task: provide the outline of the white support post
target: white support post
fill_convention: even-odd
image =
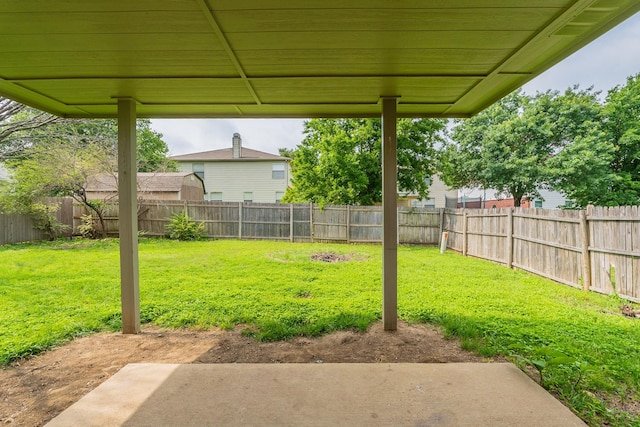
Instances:
[[[140,309],[139,286],[138,251],[137,196],[136,173],[136,104],[134,99],[118,99],[118,171],[119,215],[120,258],[121,280],[122,328],[124,334],[135,334],[140,332]]]
[[[382,167],[383,189],[382,193],[383,205],[383,309],[382,315],[384,331],[397,331],[397,133],[396,112],[397,98],[382,98]]]

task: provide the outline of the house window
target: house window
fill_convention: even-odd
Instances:
[[[204,180],[204,163],[193,163],[192,166],[192,172],[194,172],[200,179]]]
[[[275,194],[276,202],[276,203],[280,203],[282,198],[284,197],[284,192],[277,191]]]
[[[534,207],[537,208],[542,208],[542,202],[543,204],[542,200],[535,200],[534,203]]]
[[[213,192],[209,193],[209,200],[214,201],[222,201],[222,192]]]
[[[272,179],[284,179],[285,177],[285,164],[283,163],[273,163],[272,166]]]
[[[246,203],[252,203],[253,201],[253,193],[251,192],[244,192],[243,199],[245,204]]]
[[[431,208],[435,208],[435,198],[431,198],[429,199],[417,200],[415,199],[411,200],[411,207],[420,207]]]

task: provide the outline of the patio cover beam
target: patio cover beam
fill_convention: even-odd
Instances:
[[[137,206],[136,169],[136,100],[129,98],[122,98],[117,100],[118,106],[118,174],[120,254],[121,282],[122,328],[124,334],[137,334],[140,330],[140,306],[139,291]]]
[[[382,193],[383,205],[383,323],[384,330],[393,331],[397,330],[397,132],[397,97],[382,97],[382,167],[383,189]]]

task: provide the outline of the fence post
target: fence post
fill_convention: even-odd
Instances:
[[[467,213],[466,209],[463,209],[463,246],[463,252],[463,256],[467,256]]]
[[[400,221],[397,219],[396,222],[396,244],[399,245],[400,243]],[[398,218],[399,218],[399,208],[396,203],[396,218]]]
[[[589,291],[591,284],[591,267],[589,249],[590,240],[588,219],[587,214],[590,209],[587,207],[588,211],[582,210],[580,212],[580,230],[582,246],[581,244],[583,287],[583,291]]]
[[[439,217],[440,223],[438,239],[439,237],[440,239],[444,231],[444,208],[439,208],[440,218]]]
[[[313,202],[312,202],[309,204],[310,208],[310,239],[313,244],[314,241],[314,237],[313,218]]]
[[[506,246],[506,263],[508,268],[512,268],[513,260],[513,208],[508,208],[507,213],[507,230],[506,235],[507,233],[506,239],[507,237]]]
[[[293,242],[294,240],[294,208],[293,204],[290,204],[290,242]]]
[[[350,244],[350,234],[351,232],[350,227],[351,223],[350,212],[350,205],[346,205],[346,238],[347,244]]]
[[[239,202],[238,205],[238,210],[239,208],[238,215],[238,236],[239,240],[242,240],[242,226],[243,206],[243,202]]]

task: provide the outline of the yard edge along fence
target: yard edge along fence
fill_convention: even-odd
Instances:
[[[0,214],[0,245],[30,241],[36,241],[47,240],[47,236],[43,231],[35,229],[33,220],[28,215],[14,214]],[[59,208],[55,215],[56,219],[63,224],[71,226],[73,222],[73,200],[70,198],[46,198],[46,204],[59,204]],[[63,235],[71,236],[71,228]]]
[[[500,263],[512,268],[522,269],[567,285],[606,294],[616,294],[631,301],[640,302],[640,207],[591,207],[584,211],[535,209],[531,208],[465,209],[398,208],[398,244],[438,245],[443,231],[449,232],[447,247],[463,254]],[[163,236],[171,214],[185,212],[192,220],[205,223],[205,236],[218,238],[258,239],[310,242],[378,243],[382,237],[382,208],[378,206],[331,206],[241,203],[164,201],[141,201],[139,205],[139,229],[152,236]],[[0,215],[0,243],[17,242],[16,236],[31,240],[42,238],[30,231],[27,219]],[[117,203],[107,207],[107,233],[114,235],[118,233]],[[74,205],[73,221],[76,229],[81,214],[86,213],[80,205]]]
[[[151,236],[164,236],[170,217],[174,214],[185,212],[190,219],[205,224],[205,237],[224,238],[280,240],[296,242],[320,242],[375,243],[381,242],[382,234],[382,206],[327,206],[321,207],[311,204],[269,204],[202,201],[141,201],[138,206],[138,229]],[[404,244],[419,244],[426,245],[438,243],[442,232],[444,210],[421,208],[398,208],[398,242]],[[107,207],[106,216],[106,230],[109,235],[118,234],[118,204],[112,204]],[[74,215],[75,227],[79,226],[79,217],[87,212],[82,206],[76,205]]]
[[[567,285],[606,294],[616,294],[631,301],[640,302],[640,207],[636,206],[620,207],[590,207],[583,211],[522,208],[446,210],[444,229],[449,232],[449,247],[465,255],[489,260],[528,271]]]

